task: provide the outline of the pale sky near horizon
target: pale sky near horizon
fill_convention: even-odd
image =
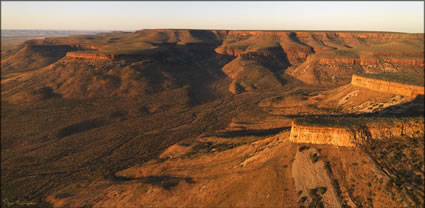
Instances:
[[[1,29],[47,29],[70,30],[133,30],[161,28],[209,29],[258,30],[349,30],[424,33],[424,1],[398,2],[366,2],[362,1],[344,2],[327,1],[323,2],[290,2],[286,1],[258,2],[253,1],[239,2],[205,1],[167,2],[163,1],[155,2],[140,1],[120,2],[103,2],[99,1],[87,2],[70,1],[66,2],[55,2],[51,1],[41,2],[9,2],[1,1]]]

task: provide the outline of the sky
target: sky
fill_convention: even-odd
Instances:
[[[120,30],[131,31],[144,29],[167,28],[198,29],[262,30],[339,30],[384,31],[418,33],[424,33],[424,1],[410,1],[369,2],[363,1],[343,2],[327,1],[319,2],[303,1],[299,2],[279,1],[261,2],[251,1],[241,2],[203,1],[195,2],[191,1],[171,2],[161,1],[157,2],[139,1],[118,2],[110,1],[94,1],[90,2],[68,1],[56,2],[52,1],[38,2],[9,2],[1,1],[1,29],[33,29],[76,30]]]

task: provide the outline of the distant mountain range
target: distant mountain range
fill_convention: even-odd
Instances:
[[[48,37],[59,36],[78,35],[94,35],[101,32],[107,32],[107,30],[1,30],[1,37]]]

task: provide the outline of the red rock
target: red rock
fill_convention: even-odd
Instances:
[[[406,96],[409,96],[424,95],[424,87],[417,86],[413,85],[403,84],[399,83],[373,79],[359,76],[357,75],[353,75],[351,84],[362,87],[368,88],[377,91],[389,93],[398,94]]]

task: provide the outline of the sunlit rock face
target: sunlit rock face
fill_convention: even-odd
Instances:
[[[404,84],[374,79],[353,75],[351,84],[358,86],[363,87],[382,92],[391,93],[407,96],[425,95],[424,94],[424,87]]]
[[[297,143],[325,144],[330,144],[338,146],[343,146],[352,147],[356,145],[353,142],[354,134],[343,128],[324,127],[308,126],[293,124],[292,127],[290,137],[290,141]]]

